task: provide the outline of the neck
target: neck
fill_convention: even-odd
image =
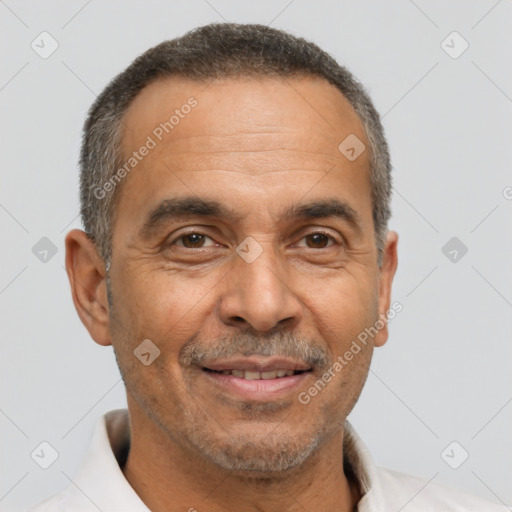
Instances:
[[[360,492],[357,483],[347,477],[343,470],[343,434],[342,430],[299,468],[295,468],[277,476],[265,474],[255,475],[236,474],[219,467],[190,450],[178,445],[163,430],[144,415],[136,414],[130,407],[131,445],[126,463],[122,469],[129,483],[152,512],[161,512],[171,510],[222,512],[230,511],[249,512],[264,510],[269,512],[286,510],[291,512],[309,510],[352,512],[360,498]]]

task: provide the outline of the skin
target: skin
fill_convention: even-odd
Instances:
[[[132,440],[124,475],[152,511],[197,509],[213,511],[300,510],[351,511],[362,493],[343,471],[343,423],[359,397],[369,370],[373,349],[387,342],[387,327],[383,328],[307,406],[299,402],[297,394],[308,389],[328,368],[313,368],[290,395],[263,402],[235,396],[215,385],[200,369],[180,364],[180,355],[192,338],[202,349],[226,346],[245,332],[263,344],[285,332],[319,348],[330,362],[343,355],[357,335],[389,310],[392,281],[397,267],[397,234],[389,231],[380,267],[377,258],[370,191],[368,150],[350,162],[337,147],[351,133],[368,145],[362,124],[346,99],[333,86],[318,78],[220,80],[206,84],[173,77],[148,85],[133,101],[124,118],[123,150],[126,156],[141,146],[154,129],[192,96],[199,104],[135,168],[117,190],[111,267],[109,273],[112,304],[108,304],[105,266],[92,243],[80,229],[66,235],[66,263],[76,309],[92,338],[101,345],[113,345],[126,384]],[[165,199],[191,197],[216,201],[232,210],[238,218],[207,217],[169,218],[144,238],[140,230],[148,213]],[[282,217],[284,209],[301,203],[334,199],[345,201],[358,215],[358,224],[334,216],[312,219]],[[132,352],[147,337],[160,349],[160,356],[149,366],[142,365]],[[263,250],[256,260],[249,264],[235,252],[238,245],[250,235]],[[226,467],[224,454],[240,463],[238,469]],[[278,451],[290,455],[288,465],[275,457]],[[203,238],[185,237],[187,230],[207,236]],[[274,466],[263,471],[263,460]]]

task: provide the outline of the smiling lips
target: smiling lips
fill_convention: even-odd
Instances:
[[[217,372],[213,370],[209,370],[222,375],[230,375],[247,380],[267,380],[286,377],[294,375],[300,373],[293,370],[286,370],[282,369],[273,371],[266,371],[262,372],[245,370],[222,370],[221,372]]]
[[[207,364],[202,369],[210,378],[229,391],[247,398],[258,399],[268,399],[274,397],[281,392],[288,392],[299,384],[312,369],[303,362],[283,357],[270,357],[252,356],[241,358],[219,359]]]

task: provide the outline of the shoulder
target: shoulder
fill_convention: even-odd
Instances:
[[[409,512],[421,512],[433,510],[441,510],[445,512],[487,512],[504,512],[508,510],[507,506],[499,505],[468,493],[437,483],[433,479],[429,480],[411,475],[384,468],[377,468],[380,483],[386,495],[393,499],[393,503],[398,505],[397,498],[404,502],[400,505],[407,508]]]

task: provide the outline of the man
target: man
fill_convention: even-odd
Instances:
[[[81,161],[81,204],[85,231],[73,230],[66,237],[66,265],[77,312],[92,338],[100,345],[112,345],[127,389],[128,411],[112,411],[100,421],[89,454],[72,485],[34,510],[95,511],[296,511],[497,511],[503,508],[468,495],[389,470],[376,469],[364,445],[346,419],[362,391],[374,349],[387,342],[387,318],[401,306],[391,302],[391,285],[397,266],[397,234],[387,230],[391,184],[389,155],[379,117],[366,93],[351,74],[315,45],[262,25],[208,25],[147,51],[109,84],[93,105],[85,125]]]

